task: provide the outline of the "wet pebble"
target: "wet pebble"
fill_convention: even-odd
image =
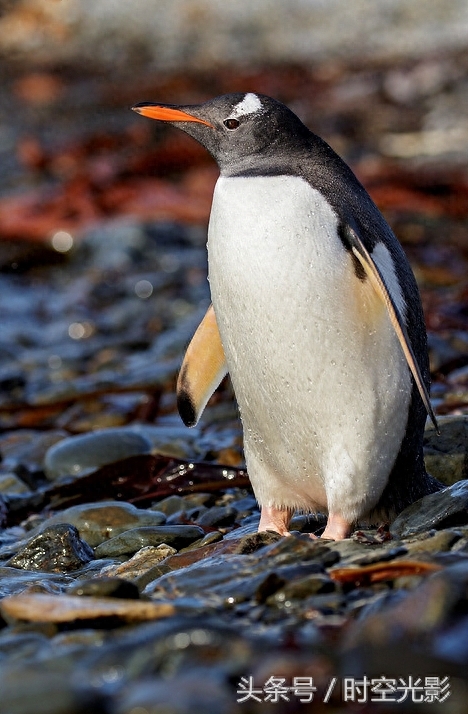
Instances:
[[[0,473],[0,493],[5,494],[19,494],[26,493],[30,492],[30,488],[26,485],[24,481],[19,478],[15,473],[11,472],[5,473]]]
[[[225,527],[232,526],[236,521],[238,514],[238,510],[230,506],[217,506],[206,510],[205,512],[196,518],[196,523],[203,527]]]
[[[322,573],[316,573],[303,578],[299,578],[291,583],[288,583],[275,592],[275,594],[267,600],[268,604],[277,605],[281,605],[292,600],[303,600],[311,595],[331,592],[336,589],[336,584],[330,577]]]
[[[151,449],[151,443],[145,436],[132,430],[131,429],[104,429],[93,432],[64,439],[53,446],[47,451],[44,463],[45,473],[50,480],[54,480],[64,476],[85,474],[96,468],[131,456],[148,453]]]
[[[168,525],[164,526],[148,526],[129,529],[105,542],[101,543],[95,550],[96,558],[111,557],[133,554],[146,546],[157,546],[163,544],[173,547],[178,550],[188,545],[192,542],[204,536],[204,531],[200,528],[196,526],[180,525]]]
[[[139,591],[137,586],[133,583],[126,579],[110,576],[103,578],[96,578],[87,580],[83,580],[67,589],[67,595],[74,595],[88,597],[111,597],[127,599],[139,599]]]
[[[218,553],[158,578],[145,589],[145,594],[160,597],[195,597],[200,599],[200,603],[215,605],[244,602],[250,598],[259,597],[258,593],[262,593],[261,597],[265,598],[288,582],[311,573],[322,572],[326,563],[335,563],[338,557],[325,546],[291,537],[262,547],[249,555],[239,555],[235,553],[221,555]]]
[[[73,506],[58,513],[48,519],[47,524],[65,522],[73,524],[79,531],[82,538],[93,547],[135,527],[148,526],[159,526],[166,522],[165,515],[159,511],[153,510],[140,509],[129,503],[118,501],[106,501],[98,503]]]
[[[107,578],[116,577],[135,581],[139,580],[152,568],[159,563],[177,552],[175,548],[164,544],[157,546],[146,546],[142,548],[129,559],[122,563],[106,566],[101,570],[100,575]]]
[[[80,538],[78,531],[74,526],[65,523],[49,526],[35,536],[6,563],[7,566],[31,571],[36,570],[50,572],[67,572],[79,569],[94,559],[94,554],[92,549],[85,541]]]
[[[390,530],[393,536],[399,538],[404,538],[433,529],[439,529],[468,524],[468,480],[463,480],[439,492],[426,496],[408,507],[398,516],[391,526]]]

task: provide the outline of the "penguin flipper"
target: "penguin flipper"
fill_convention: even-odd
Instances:
[[[426,410],[438,433],[439,431],[438,424],[430,402],[429,394],[422,377],[420,369],[410,342],[406,327],[380,269],[376,264],[360,237],[351,227],[347,226],[347,236],[352,253],[361,265],[375,290],[385,305],[391,322],[400,344]]]
[[[227,372],[227,367],[224,353],[213,307],[210,306],[195,333],[187,349],[179,375],[177,383],[177,403],[179,413],[185,425],[190,427],[196,425],[209,399]]]

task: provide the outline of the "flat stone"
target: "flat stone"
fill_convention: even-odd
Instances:
[[[142,548],[131,558],[123,563],[104,567],[101,571],[99,577],[107,578],[116,577],[128,580],[134,580],[144,575],[154,566],[161,562],[166,558],[177,553],[176,549],[163,544],[156,547],[152,546],[147,546]]]
[[[49,449],[46,454],[44,462],[44,467],[46,475],[50,480],[54,480],[62,476],[83,474],[101,466],[133,456],[151,452],[151,442],[144,436],[128,429],[109,428],[63,439]]]
[[[32,570],[51,572],[67,572],[80,569],[95,558],[92,548],[80,538],[77,530],[73,525],[62,523],[47,528],[35,536],[6,563],[7,566],[31,571]]]
[[[139,622],[167,617],[175,613],[172,605],[163,603],[159,604],[137,600],[128,600],[116,598],[96,597],[86,597],[63,595],[51,595],[39,593],[20,593],[3,599],[0,604],[0,611],[3,617],[8,621],[56,623],[67,623],[85,620],[116,618],[126,623]]]
[[[178,525],[168,525],[170,526],[140,527],[131,529],[103,543],[96,548],[95,552],[96,558],[112,557],[129,554],[133,554],[140,550],[142,547],[150,545],[154,546],[165,544],[173,547],[178,550],[188,545],[192,542],[204,536],[204,531],[200,528],[196,526]]]
[[[463,480],[439,492],[427,495],[410,506],[400,513],[390,528],[391,535],[397,538],[407,538],[413,535],[434,529],[439,530],[456,526],[468,524],[468,480]]]

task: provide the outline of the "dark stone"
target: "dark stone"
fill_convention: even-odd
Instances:
[[[100,544],[95,550],[95,554],[97,558],[113,557],[123,555],[134,554],[143,547],[148,546],[157,546],[164,543],[173,547],[178,550],[188,545],[198,539],[204,537],[204,531],[197,526],[177,525],[170,525],[168,526],[142,527],[131,529],[107,541]]]
[[[438,416],[440,435],[436,434],[433,424],[427,425],[424,436],[424,455],[426,467],[429,473],[446,485],[451,485],[458,481],[468,478],[468,416]]]
[[[402,511],[391,526],[390,531],[394,538],[405,538],[434,529],[439,530],[468,524],[468,479],[457,483],[439,492],[427,495]]]
[[[137,586],[131,581],[116,577],[104,577],[100,578],[94,578],[78,582],[67,590],[67,595],[74,595],[96,597],[110,597],[128,599],[139,599],[139,591]]]
[[[205,527],[227,527],[232,525],[235,523],[237,516],[237,510],[230,506],[216,506],[207,510],[195,520],[199,525]]]
[[[65,523],[49,527],[34,537],[9,560],[5,565],[26,570],[35,570],[49,572],[67,572],[79,569],[94,559],[93,550],[86,542],[80,539],[78,531],[74,526]]]

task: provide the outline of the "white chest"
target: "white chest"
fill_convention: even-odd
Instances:
[[[384,307],[368,284],[357,280],[351,259],[337,235],[337,217],[322,195],[299,177],[280,177],[220,178],[215,189],[208,238],[209,276],[213,303],[229,369],[244,424],[244,442],[250,475],[258,500],[297,507],[325,505],[347,490],[352,501],[358,484],[361,497],[385,481],[406,426],[401,416],[409,400],[410,376]],[[375,436],[380,431],[392,435],[383,442]]]

